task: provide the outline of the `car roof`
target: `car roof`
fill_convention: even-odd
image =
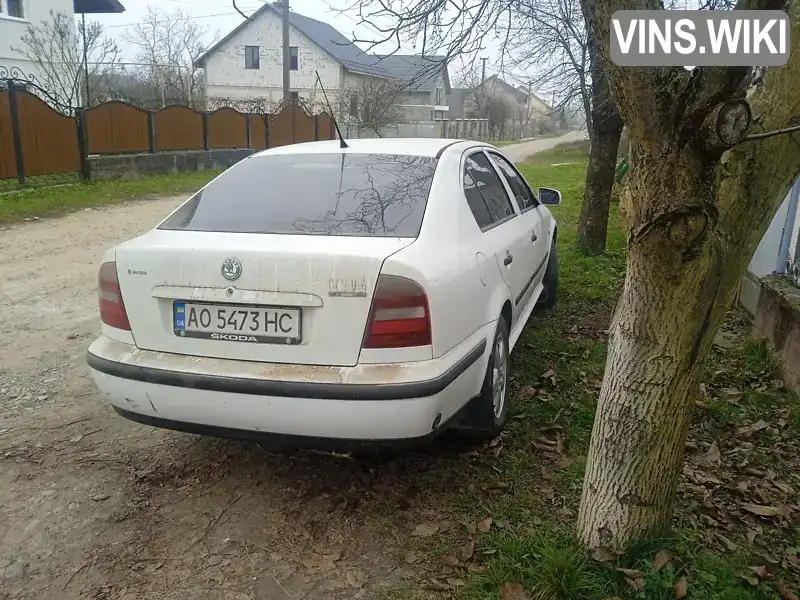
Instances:
[[[443,149],[452,145],[468,143],[464,140],[456,139],[428,138],[376,138],[374,139],[363,139],[345,140],[349,148],[341,149],[339,140],[332,140],[291,144],[259,152],[255,156],[266,156],[280,154],[295,154],[346,153],[386,154],[437,157]],[[475,145],[484,145],[479,142],[468,142]]]

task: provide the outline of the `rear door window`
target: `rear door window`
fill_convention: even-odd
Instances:
[[[437,163],[436,158],[400,155],[337,153],[333,154],[295,154],[255,156],[244,160],[210,183],[163,222],[159,229],[244,233],[395,237],[418,237]]]
[[[536,198],[525,181],[513,165],[504,157],[498,153],[490,152],[491,156],[507,181],[516,198],[521,212],[538,205]]]
[[[477,152],[467,157],[465,161],[464,182],[464,189],[467,201],[480,228],[485,228],[512,216],[515,212],[504,186],[496,171],[483,152]]]

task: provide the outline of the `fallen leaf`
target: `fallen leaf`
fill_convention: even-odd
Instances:
[[[688,590],[688,584],[687,580],[685,576],[681,576],[674,584],[673,588],[675,600],[683,600],[687,596]]]
[[[634,589],[639,592],[643,592],[645,589],[645,579],[641,578],[632,579],[628,577],[625,577],[625,581]]]
[[[791,590],[786,582],[781,580],[775,583],[776,590],[782,600],[800,600],[800,597]]]
[[[476,525],[473,521],[465,519],[466,520],[461,521],[462,524],[465,528],[469,534],[473,535],[475,534],[477,530]]]
[[[462,566],[460,562],[454,555],[441,555],[440,560],[443,565],[455,568]]]
[[[561,436],[558,436],[556,442],[556,451],[559,455],[563,456],[566,454],[566,450],[564,440]]]
[[[715,466],[719,466],[721,463],[721,453],[718,445],[716,441],[714,441],[709,448],[705,456],[706,460],[710,465]]]
[[[500,587],[499,594],[500,600],[530,600],[530,596],[523,585],[515,582],[510,582],[506,581]]]
[[[591,555],[594,560],[598,562],[605,563],[609,563],[614,561],[618,559],[621,553],[615,551],[609,548],[602,546],[598,546],[592,550]]]
[[[653,562],[653,567],[656,572],[660,571],[673,559],[670,553],[663,551],[659,551],[656,555]]]
[[[761,581],[769,579],[773,576],[772,575],[767,567],[763,565],[757,567],[749,567],[756,575]]]
[[[624,568],[617,568],[616,570],[624,575],[628,578],[633,579],[638,579],[644,577],[643,573],[637,570],[628,569]]]
[[[749,530],[746,535],[746,539],[747,539],[749,544],[753,544],[756,536],[758,535],[758,532],[754,530]]]
[[[364,572],[357,570],[351,570],[346,573],[346,579],[350,587],[358,589],[362,588],[366,580],[366,576]]]
[[[754,574],[750,572],[741,572],[737,574],[739,577],[747,582],[754,587],[758,586],[760,582],[759,578]]]
[[[407,553],[404,560],[408,564],[414,564],[420,560],[421,556],[418,552],[412,550]]]
[[[780,511],[777,507],[760,505],[746,503],[741,505],[742,509],[753,514],[765,517],[774,517],[780,515]]]
[[[463,561],[467,561],[471,559],[474,553],[475,543],[473,540],[468,540],[459,550],[459,558]]]
[[[468,571],[471,573],[479,574],[486,571],[486,567],[474,562],[470,562],[467,566]]]
[[[552,385],[552,386],[556,386],[558,380],[556,372],[552,369],[550,369],[544,373],[541,377],[543,379],[549,379]]]
[[[509,483],[503,482],[491,482],[485,487],[489,490],[507,490],[511,487]]]
[[[424,537],[429,537],[436,533],[439,529],[439,525],[435,523],[425,522],[418,524],[412,533],[413,536]]]
[[[431,578],[428,583],[428,588],[439,591],[448,591],[452,589],[452,586],[446,582],[440,580],[436,578]]]
[[[493,522],[491,517],[485,519],[477,524],[477,530],[483,533],[486,533],[490,531],[492,523]]]
[[[538,392],[537,388],[530,386],[522,388],[521,393],[525,398],[531,399],[536,396]]]
[[[716,533],[717,537],[722,541],[726,548],[730,552],[735,552],[737,549],[737,545],[729,539],[720,533]]]
[[[743,427],[738,430],[738,434],[747,437],[751,436],[752,434],[767,428],[770,427],[769,423],[762,420],[760,420],[750,425]]]
[[[794,491],[792,487],[788,484],[782,482],[772,481],[773,485],[778,489],[788,495],[793,495]]]
[[[459,587],[464,585],[464,581],[460,579],[456,578],[448,578],[447,581],[452,587]]]

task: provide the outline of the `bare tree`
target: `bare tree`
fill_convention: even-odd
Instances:
[[[137,61],[145,65],[141,76],[160,91],[163,106],[169,102],[197,106],[202,100],[202,81],[199,68],[195,66],[197,60],[210,45],[204,41],[208,34],[208,28],[201,25],[188,14],[181,10],[167,11],[155,6],[149,5],[142,21],[136,24],[124,36],[127,42],[137,49]]]
[[[82,101],[91,106],[102,94],[102,89],[107,86],[114,72],[119,67],[121,52],[114,41],[104,36],[102,26],[96,21],[86,21],[85,37],[82,22],[76,27],[72,17],[60,12],[50,11],[50,19],[29,25],[21,38],[21,46],[12,49],[37,66],[38,83],[58,102],[68,106],[78,106]],[[86,99],[84,55],[88,57],[88,68],[90,83],[90,97]],[[84,54],[84,38],[86,46]]]
[[[404,111],[401,101],[407,85],[403,82],[394,79],[370,77],[361,77],[346,84],[340,97],[340,116],[361,131],[370,131],[382,138],[382,130],[387,126],[403,122]]]
[[[582,104],[590,140],[590,157],[584,189],[584,195],[578,229],[577,242],[578,249],[585,254],[601,254],[605,249],[609,210],[620,137],[623,125],[616,103],[610,93],[597,49],[586,28],[580,0],[522,0],[516,9],[518,16],[513,21],[512,51],[516,64],[528,72],[534,85],[558,93],[559,103],[552,108],[556,114],[576,100]]]

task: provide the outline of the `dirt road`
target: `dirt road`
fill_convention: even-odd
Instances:
[[[515,144],[509,145],[502,148],[503,152],[511,159],[516,162],[523,160],[528,156],[551,148],[561,143],[574,141],[588,139],[585,132],[570,132],[559,137],[535,139]]]
[[[454,489],[447,463],[454,456],[445,445],[414,455],[356,460],[304,452],[274,453],[264,446],[211,439],[149,428],[120,419],[98,394],[87,372],[84,353],[99,330],[96,302],[96,269],[104,249],[149,229],[183,200],[174,197],[85,210],[60,218],[36,220],[0,230],[0,426],[0,597],[32,599],[235,599],[268,600],[370,597],[383,586],[416,585],[422,567],[404,559],[416,539],[409,535],[418,521],[435,518],[436,499]],[[565,138],[551,138],[507,148],[516,157],[549,147]]]

